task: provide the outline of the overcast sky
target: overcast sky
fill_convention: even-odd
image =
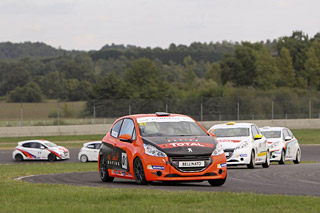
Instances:
[[[64,49],[89,50],[97,50],[106,44],[130,44],[145,47],[158,47],[167,48],[171,43],[188,45],[195,41],[203,42],[232,41],[258,41],[277,38],[281,36],[289,36],[295,30],[301,30],[312,37],[320,30],[320,0],[0,0],[0,42],[9,42],[40,41],[55,47],[60,47]]]

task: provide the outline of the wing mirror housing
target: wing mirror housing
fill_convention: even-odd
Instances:
[[[262,138],[263,136],[261,134],[257,134],[254,136],[254,140],[258,140]]]
[[[285,141],[288,141],[292,139],[292,137],[288,136],[286,136],[285,139]]]
[[[132,138],[131,135],[127,134],[124,134],[119,136],[119,140],[125,142],[132,142]]]

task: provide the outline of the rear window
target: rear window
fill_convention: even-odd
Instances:
[[[249,128],[219,128],[214,130],[214,133],[216,137],[245,137],[249,136]]]
[[[262,131],[262,134],[267,138],[281,138],[281,131]]]

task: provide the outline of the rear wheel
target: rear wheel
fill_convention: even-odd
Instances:
[[[281,152],[281,157],[279,162],[277,163],[281,164],[285,164],[285,151],[283,148]]]
[[[268,168],[270,165],[270,154],[268,149],[267,151],[265,163],[262,164],[263,169],[264,168]]]
[[[17,154],[16,156],[15,154],[15,159],[18,163],[19,162],[23,161],[23,156],[21,154]]]
[[[296,158],[297,159],[293,160],[294,164],[299,164],[301,160],[301,153],[300,149],[298,149],[296,154]]]
[[[48,156],[48,160],[52,162],[56,160],[56,156],[54,154],[50,153]]]
[[[108,170],[106,165],[105,164],[104,157],[102,156],[100,156],[99,166],[100,172],[99,172],[101,180],[104,182],[111,182],[115,179],[114,178],[109,176]]]
[[[145,177],[143,166],[143,164],[140,158],[138,156],[134,161],[134,166],[133,164],[134,169],[134,173],[135,179],[137,183],[137,184],[142,185],[146,185],[147,183],[147,181]]]
[[[227,174],[224,179],[212,179],[208,180],[208,183],[212,186],[222,186],[225,182],[227,178]]]
[[[81,155],[80,157],[80,161],[84,163],[88,161],[88,157],[85,155]]]
[[[255,153],[252,149],[250,162],[247,166],[247,168],[254,169],[255,167]]]

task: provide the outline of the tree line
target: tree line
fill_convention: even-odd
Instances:
[[[0,45],[0,95],[2,100],[10,102],[41,102],[47,99],[56,99],[66,101],[87,101],[87,112],[92,113],[92,105],[104,100],[113,100],[120,99],[127,100],[142,99],[146,100],[165,99],[182,99],[213,98],[217,100],[237,100],[242,97],[250,97],[247,102],[249,108],[254,108],[255,100],[268,94],[267,98],[279,96],[291,99],[287,101],[298,107],[300,101],[294,100],[302,95],[315,99],[319,96],[320,84],[320,32],[312,38],[300,31],[294,31],[291,36],[286,36],[270,41],[253,43],[249,42],[234,43],[230,42],[205,43],[195,42],[188,46],[171,44],[167,49],[157,48],[144,48],[128,45],[106,45],[98,51],[69,51],[56,50],[37,44],[41,48],[36,55],[33,44],[24,45],[24,54],[13,54],[12,45]],[[212,107],[217,114],[229,107],[218,106],[224,101],[221,101]],[[9,52],[16,57],[5,57],[3,52]],[[32,49],[28,53],[28,48]]]

